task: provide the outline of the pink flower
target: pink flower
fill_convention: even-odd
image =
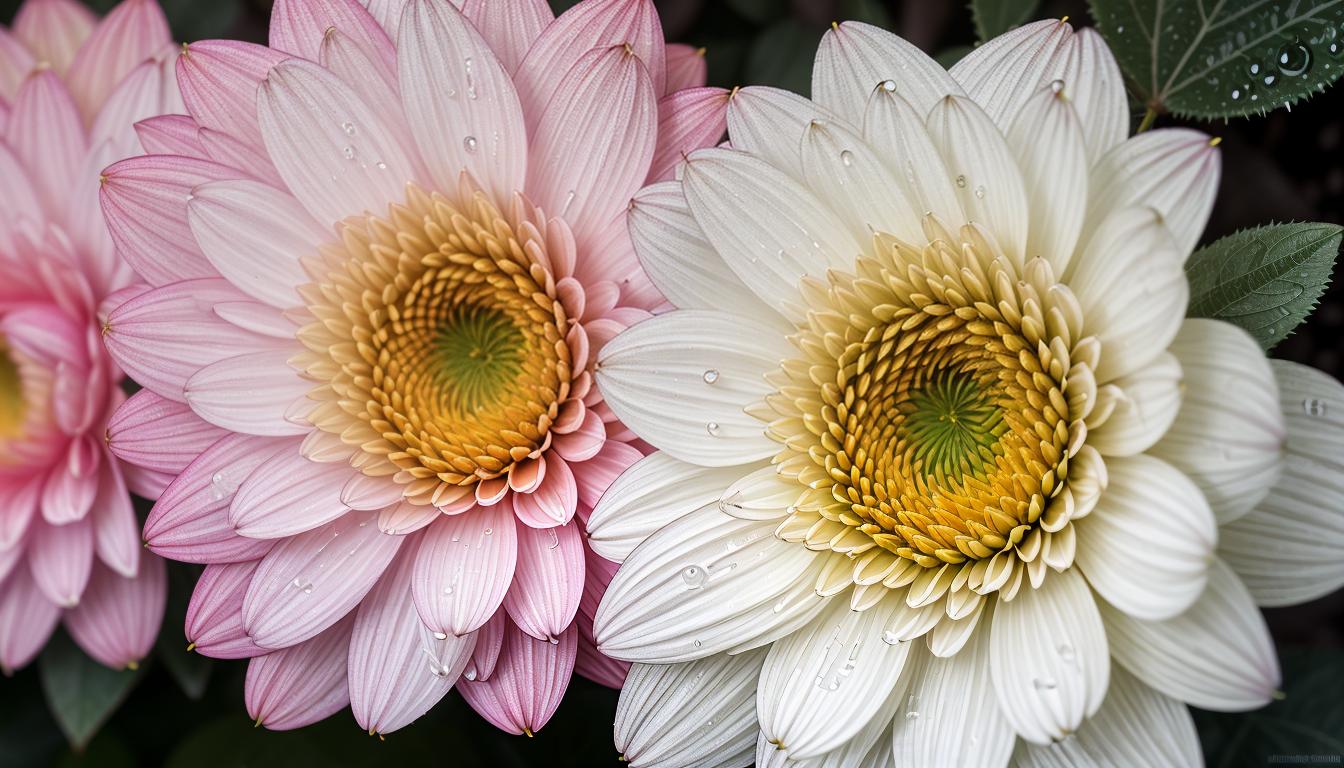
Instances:
[[[279,0],[272,16],[270,48],[218,40],[189,45],[178,60],[178,81],[190,115],[159,118],[144,125],[152,153],[107,168],[101,201],[119,250],[152,287],[110,313],[106,341],[115,359],[146,388],[120,409],[109,433],[114,453],[153,472],[174,475],[146,524],[145,537],[157,554],[207,565],[187,617],[187,637],[207,656],[250,659],[246,700],[252,716],[271,729],[299,728],[349,705],[363,728],[384,734],[411,723],[456,685],[476,710],[506,732],[532,732],[549,720],[574,671],[619,686],[627,667],[595,652],[590,622],[615,565],[593,555],[586,544],[585,516],[612,479],[642,455],[642,446],[614,417],[591,381],[597,349],[664,301],[636,261],[624,220],[631,195],[645,183],[670,178],[683,152],[717,142],[724,130],[728,92],[704,87],[704,61],[688,47],[665,45],[652,0],[589,0],[554,20],[544,0],[370,0]]]
[[[138,120],[182,108],[168,65],[173,47],[162,11],[150,0],[126,0],[100,22],[74,0],[28,0],[19,11],[11,31],[0,27],[0,275],[0,480],[0,671],[23,667],[38,653],[62,616],[71,635],[93,658],[111,667],[132,666],[149,651],[161,620],[166,593],[163,562],[142,550],[128,488],[153,492],[153,479],[124,466],[107,451],[103,437],[108,416],[124,398],[119,387],[123,374],[102,349],[99,305],[131,284],[134,273],[117,257],[98,210],[98,171],[113,159],[142,152],[133,124]]]

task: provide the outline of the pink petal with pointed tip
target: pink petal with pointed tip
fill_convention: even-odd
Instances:
[[[485,623],[501,604],[512,580],[517,560],[517,537],[511,504],[504,503],[436,520],[423,532],[416,562],[413,586],[413,597],[422,621],[433,631],[460,636],[474,631]]]
[[[310,640],[263,656],[254,657],[249,663],[245,682],[245,698],[248,714],[260,725],[275,731],[294,729],[317,722],[345,708],[349,701],[349,691],[347,679],[349,643],[355,617],[351,615]]]
[[[574,475],[567,462],[554,452],[547,459],[547,473],[540,486],[530,494],[515,494],[513,507],[518,519],[526,525],[535,528],[547,528],[565,524],[573,517],[577,506],[577,490]]]
[[[15,37],[22,41],[38,60],[48,63],[55,72],[64,73],[97,23],[97,17],[83,4],[74,0],[42,0],[23,3],[15,16],[12,28]]]
[[[341,488],[356,470],[343,463],[327,464],[312,462],[292,446],[286,445],[265,459],[243,482],[230,505],[229,518],[237,534],[251,538],[274,539],[298,534],[332,522],[350,510],[340,499]]]
[[[505,631],[504,646],[493,674],[483,682],[460,681],[457,687],[472,708],[500,729],[515,734],[538,731],[549,721],[567,688],[574,666],[577,647],[577,630],[572,626],[552,642],[535,639],[510,624]]]
[[[88,581],[92,567],[94,550],[92,521],[86,518],[63,525],[52,525],[37,519],[31,527],[28,542],[28,562],[34,581],[48,599],[62,607],[70,607],[77,605]]]
[[[207,40],[190,44],[177,61],[178,82],[183,99],[190,113],[202,128],[221,131],[255,148],[262,148],[261,134],[257,121],[257,88],[272,67],[290,57],[283,52],[255,44],[224,40]]]
[[[163,560],[142,550],[137,577],[127,578],[97,563],[79,605],[65,614],[65,625],[78,645],[93,658],[108,667],[120,669],[144,659],[154,644],[164,612],[167,593],[166,569]]]
[[[111,92],[131,70],[146,60],[160,54],[173,43],[166,18],[157,3],[150,0],[124,0],[111,10],[98,24],[72,61],[65,80],[71,84],[71,92],[86,118],[96,115]]]
[[[0,25],[0,100],[7,101],[13,98],[21,82],[33,68],[36,63],[28,49],[7,30],[4,26]]]
[[[589,679],[612,688],[621,688],[630,666],[628,662],[619,661],[606,656],[597,650],[593,629],[594,618],[602,596],[618,568],[618,564],[601,557],[588,547],[585,537],[584,546],[586,573],[582,599],[574,622],[579,632],[578,649],[575,671]]]
[[[143,548],[140,536],[140,526],[120,467],[116,461],[108,457],[99,473],[98,489],[92,512],[94,531],[95,550],[98,558],[114,572],[126,578],[134,578],[137,574]]]
[[[383,532],[394,535],[405,535],[419,530],[429,525],[444,514],[436,507],[428,505],[418,505],[403,501],[380,510],[378,518],[378,526]]]
[[[717,145],[727,130],[727,111],[729,91],[719,88],[696,88],[670,93],[658,102],[659,121],[657,146],[646,183],[651,183],[673,179],[675,167],[682,159],[683,155],[698,149]]]
[[[46,597],[36,584],[28,568],[21,565],[13,570],[8,579],[0,583],[0,671],[7,676],[33,659],[45,644],[60,618],[61,609]]]
[[[0,509],[5,510],[0,516],[0,550],[6,550],[16,546],[25,534],[39,507],[42,488],[45,484],[45,477],[39,474],[30,479],[16,478],[6,478],[0,481]]]
[[[158,154],[179,155],[204,159],[208,157],[199,135],[199,127],[193,118],[187,115],[174,115],[151,116],[134,124],[134,129],[144,151],[149,154]]]
[[[328,30],[333,28],[356,39],[363,48],[374,51],[390,60],[395,56],[394,46],[382,28],[363,6],[353,0],[276,0],[271,13],[269,43],[271,48],[293,54],[314,61],[319,59],[319,49]]]
[[[492,676],[502,649],[505,629],[509,622],[506,610],[501,606],[490,619],[475,632],[477,640],[472,657],[463,673],[464,679],[471,681],[484,681]]]
[[[184,635],[196,651],[208,657],[224,659],[249,658],[268,653],[253,642],[244,631],[242,617],[243,600],[249,583],[261,561],[207,565],[201,574],[193,591],[185,616]]]
[[[375,477],[360,473],[350,477],[342,488],[341,501],[353,509],[373,511],[382,509],[390,505],[398,503],[403,497],[403,486],[388,477]]]
[[[669,96],[680,90],[704,87],[707,80],[707,68],[704,49],[684,44],[667,44],[666,49],[667,81],[665,91]]]
[[[538,639],[549,640],[559,636],[572,622],[584,591],[585,575],[585,559],[578,523],[572,521],[566,525],[540,529],[518,524],[518,556],[513,581],[504,599],[504,606],[513,622],[523,631]]]
[[[184,385],[183,393],[187,402],[197,414],[210,423],[240,433],[269,436],[303,435],[311,429],[307,424],[288,419],[286,415],[295,402],[303,400],[314,386],[287,363],[295,350],[283,348],[250,353],[215,362],[196,372]]]
[[[164,398],[145,388],[131,396],[114,412],[107,425],[107,446],[116,457],[137,466],[168,474],[178,475],[205,450],[230,433],[201,419],[186,405]]]
[[[606,441],[606,428],[598,411],[591,409],[585,413],[584,419],[579,428],[569,433],[556,435],[553,440],[553,449],[567,461],[577,463],[584,462],[596,456],[602,449]]]
[[[541,34],[554,20],[554,15],[548,3],[543,0],[513,0],[509,2],[498,2],[494,0],[465,0],[461,7],[464,14],[487,41],[507,71],[511,73],[515,72],[530,49]]]
[[[87,147],[87,138],[80,113],[64,84],[53,70],[39,70],[28,76],[21,85],[12,106],[12,113],[6,129],[5,141],[28,168],[30,178],[47,211],[61,211],[63,202],[77,182],[78,169]]]

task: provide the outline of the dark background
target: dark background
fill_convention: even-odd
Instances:
[[[464,766],[619,766],[610,738],[617,693],[576,677],[554,720],[532,740],[497,733],[453,693],[414,725],[380,740],[362,734],[347,710],[318,725],[289,734],[253,729],[242,704],[243,662],[207,662],[182,651],[180,621],[192,574],[184,569],[175,574],[174,605],[170,605],[158,657],[148,662],[128,699],[81,755],[71,750],[43,702],[37,664],[0,683],[0,766],[217,766],[425,764]],[[861,19],[890,28],[950,64],[975,41],[971,15],[960,0],[659,0],[667,39],[706,47],[712,85],[773,84],[806,93],[817,40],[832,19]],[[1223,139],[1223,179],[1206,242],[1247,226],[1290,220],[1340,223],[1344,187],[1344,93],[1337,87],[1288,112],[1280,109],[1263,118],[1194,125]],[[1343,591],[1306,605],[1265,611],[1284,660],[1286,698],[1257,713],[1235,715],[1196,713],[1210,766],[1266,766],[1271,755],[1338,755],[1344,746],[1344,595]],[[265,42],[270,3],[266,0],[161,0],[181,40],[223,37]],[[1273,353],[1341,376],[1344,290],[1334,283],[1311,318]],[[1035,17],[1070,15],[1079,26],[1090,22],[1084,1],[1046,0]],[[0,21],[8,24],[19,2],[0,0]],[[558,14],[573,0],[552,0]],[[1162,115],[1158,127],[1183,123]],[[91,4],[103,11],[113,3],[97,0]]]

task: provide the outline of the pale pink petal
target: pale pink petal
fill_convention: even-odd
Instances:
[[[92,511],[94,530],[95,551],[99,559],[114,572],[126,578],[136,577],[143,547],[140,536],[140,526],[120,467],[114,459],[107,456],[99,473],[97,492]]]
[[[361,45],[359,39],[333,27],[323,36],[318,59],[319,63],[338,77],[375,111],[402,126],[406,122],[402,111],[395,53],[388,49],[387,53]]]
[[[622,219],[630,198],[647,176],[657,137],[656,91],[643,64],[622,45],[589,52],[555,85],[555,93],[533,132],[528,159],[528,193],[551,216],[560,216],[568,222],[580,249],[591,246],[605,226],[619,215]]]
[[[352,511],[344,517],[319,528],[280,541],[263,559],[249,586],[244,603],[244,627],[258,645],[269,648],[284,648],[309,639],[337,622],[354,608],[373,586],[395,555],[404,539],[382,533],[376,526],[376,515]]]
[[[349,478],[342,489],[341,498],[346,505],[357,510],[380,510],[401,500],[404,495],[403,490],[405,486],[395,482],[391,478],[370,476],[361,473]]]
[[[27,171],[12,151],[4,142],[0,140],[0,179],[5,180],[0,186],[0,246],[13,238],[13,232],[20,227],[21,223],[39,226],[45,221],[45,215]]]
[[[273,66],[290,57],[282,52],[263,46],[227,40],[208,40],[190,44],[177,61],[178,82],[183,99],[190,113],[202,128],[218,130],[258,149],[262,148],[261,134],[257,122],[257,88]]]
[[[123,473],[128,489],[134,494],[150,500],[157,500],[176,477],[175,474],[164,473],[135,466],[127,463],[122,468]]]
[[[195,188],[209,181],[239,178],[245,175],[240,171],[212,161],[176,156],[159,155],[132,158],[116,163],[104,170],[100,192],[102,211],[119,255],[147,282],[156,287],[179,281],[217,276],[216,272],[201,253],[192,235],[187,219],[186,204]]]
[[[395,55],[392,42],[382,28],[363,6],[353,0],[276,0],[271,15],[269,43],[271,48],[293,54],[316,62],[319,58],[319,49],[328,30],[333,28],[356,39],[361,48],[376,52],[390,61]]]
[[[134,128],[144,152],[151,154],[179,155],[204,159],[208,157],[199,135],[200,128],[191,116],[174,114],[150,117],[135,123]]]
[[[510,623],[505,609],[501,606],[490,619],[475,632],[476,644],[471,658],[462,674],[467,681],[482,681],[488,679],[493,673],[502,650],[505,630]]]
[[[673,179],[675,167],[684,154],[703,147],[716,145],[726,132],[729,92],[720,88],[695,88],[671,93],[661,99],[658,104],[659,120],[656,149],[645,184]]]
[[[429,505],[419,505],[408,502],[402,501],[382,509],[379,513],[378,520],[378,527],[385,533],[395,535],[405,535],[419,530],[427,526],[439,518],[443,513],[436,507]]]
[[[572,626],[554,641],[537,640],[509,624],[505,631],[504,646],[493,674],[483,682],[460,681],[457,687],[472,708],[500,729],[513,734],[533,733],[545,725],[554,712],[567,688],[575,663],[577,639],[577,630]]]
[[[379,24],[393,40],[397,40],[398,28],[406,0],[362,0],[360,1]],[[459,1],[454,3],[455,7],[460,5]]]
[[[187,206],[189,224],[201,250],[218,272],[245,293],[275,307],[284,309],[303,305],[296,288],[311,281],[300,265],[300,257],[317,254],[317,245],[332,238],[330,233],[312,219],[293,196],[250,179],[209,183],[197,188]]]
[[[106,666],[118,669],[137,663],[147,655],[154,644],[164,612],[167,593],[166,569],[163,560],[143,550],[136,577],[127,578],[97,563],[79,605],[65,614],[65,625],[75,642],[89,655]]]
[[[287,443],[297,448],[298,440],[281,440],[234,434],[221,439],[188,465],[179,477],[165,489],[146,520],[143,534],[148,545],[155,553],[172,559],[196,563],[238,562],[260,558],[272,548],[272,542],[241,537],[234,532],[228,518],[228,509],[235,492],[244,479],[280,445]]]
[[[706,86],[707,78],[707,67],[705,59],[705,49],[682,44],[667,44],[666,51],[667,81],[665,91],[669,95],[681,90]]]
[[[0,583],[2,583],[19,564],[23,559],[26,552],[24,547],[18,545],[6,548],[0,548]]]
[[[311,62],[293,59],[275,66],[260,87],[258,98],[258,115],[267,152],[291,191],[318,221],[334,223],[349,215],[371,212],[384,215],[390,202],[403,200],[405,183],[417,180],[416,163],[403,147],[399,134],[384,116],[377,114],[333,74]]]
[[[582,507],[593,508],[610,485],[619,475],[643,457],[643,453],[631,445],[613,440],[608,440],[601,451],[594,457],[580,466],[575,473],[579,502]]]
[[[461,5],[462,12],[481,34],[509,73],[515,72],[525,56],[546,27],[554,21],[554,14],[545,0],[511,0],[505,3],[494,0],[466,0]]]
[[[0,509],[5,510],[0,516],[0,550],[7,550],[16,546],[25,534],[39,507],[42,488],[45,484],[45,477],[40,474],[30,479],[18,478],[6,478],[0,482]]]
[[[34,581],[49,600],[63,607],[71,607],[77,605],[88,581],[92,567],[94,550],[92,521],[87,518],[63,525],[51,525],[41,520],[33,521],[28,540],[28,562]]]
[[[172,45],[172,37],[165,17],[157,2],[150,0],[124,0],[102,19],[76,55],[66,74],[74,98],[86,117],[94,116],[112,91],[131,70],[146,60],[159,54]]]
[[[530,494],[513,494],[513,504],[518,520],[531,528],[547,528],[565,524],[571,520],[577,508],[577,487],[573,472],[566,461],[559,456],[553,454],[547,457],[547,472],[539,487]]]
[[[0,671],[7,676],[33,659],[45,644],[60,618],[61,610],[55,603],[49,600],[37,586],[28,567],[16,567],[6,581],[0,582]]]
[[[201,144],[210,159],[236,168],[255,179],[277,188],[284,188],[284,182],[270,160],[261,144],[250,144],[222,131],[201,127],[199,136]]]
[[[448,693],[471,657],[476,641],[475,634],[437,638],[419,619],[411,594],[412,573],[415,566],[414,550],[409,547],[384,574],[381,580],[361,603],[356,617],[349,653],[349,677],[351,709],[360,727],[372,734],[386,734],[406,726],[424,714]]]
[[[433,631],[459,636],[467,634],[482,626],[500,606],[513,578],[518,552],[517,533],[510,504],[506,501],[489,507],[478,507],[460,515],[446,516],[432,523],[422,535],[416,559],[413,587],[413,598],[422,621]]]
[[[559,636],[572,622],[584,591],[585,565],[583,546],[578,523],[572,521],[565,525],[538,530],[522,524],[517,525],[518,545],[517,563],[512,583],[504,599],[503,605],[518,628],[536,638],[549,641]]]
[[[5,27],[0,26],[0,101],[7,101],[12,99],[22,81],[34,67],[36,63],[27,48],[13,36],[9,32]]]
[[[219,279],[176,282],[147,292],[121,305],[108,315],[104,335],[107,350],[127,374],[148,389],[169,400],[186,403],[184,390],[188,380],[202,369],[214,363],[258,350],[291,349],[298,351],[297,341],[285,342],[246,331],[218,317],[212,310],[216,303],[241,300],[242,296],[229,282]]]
[[[28,168],[30,181],[48,211],[60,211],[71,187],[75,185],[87,144],[85,129],[77,107],[60,78],[52,70],[39,70],[30,75],[21,85],[12,106],[12,113],[6,128],[5,141]]]
[[[613,659],[598,651],[593,631],[594,617],[607,586],[618,568],[618,564],[600,557],[588,546],[585,538],[584,547],[586,574],[582,599],[574,622],[579,634],[575,671],[589,679],[612,688],[621,688],[630,667],[629,663]]]
[[[660,21],[652,0],[598,0],[575,5],[546,28],[518,67],[513,79],[527,118],[530,134],[536,126],[556,90],[556,81],[565,77],[584,55],[591,49],[628,46],[646,66],[656,98],[664,93],[666,78],[665,44]]]
[[[98,468],[101,463],[101,451],[92,443],[93,437],[88,436],[70,442],[66,458],[50,474],[43,490],[41,505],[43,517],[47,522],[58,526],[85,518],[91,508],[98,492],[99,478]]]
[[[107,444],[112,453],[119,458],[140,467],[175,475],[180,473],[205,450],[229,433],[202,420],[184,404],[168,400],[147,389],[143,389],[130,397],[114,412],[107,425]]]
[[[187,609],[184,630],[190,649],[209,657],[223,659],[248,658],[265,654],[266,650],[259,647],[244,632],[242,617],[243,602],[247,587],[260,562],[259,560],[238,563],[214,564],[206,566],[196,583]]]
[[[331,522],[350,510],[340,499],[340,492],[348,478],[357,471],[343,463],[326,464],[313,462],[289,445],[285,445],[267,458],[242,482],[230,506],[229,518],[237,534],[251,538],[274,539],[301,533]]]
[[[322,720],[346,707],[350,700],[347,680],[348,650],[354,619],[351,615],[310,640],[266,655],[252,658],[248,666],[245,689],[247,711],[257,724],[272,730],[291,730]]]
[[[293,351],[286,349],[278,349],[241,355],[216,362],[195,373],[186,383],[183,390],[186,401],[199,416],[213,424],[239,433],[270,436],[305,435],[312,427],[286,419],[285,415],[292,405],[306,396],[314,386],[286,363]]]
[[[411,0],[398,36],[398,63],[403,105],[416,142],[426,162],[430,177],[441,191],[456,189],[460,173],[465,169],[498,200],[505,200],[522,188],[528,160],[527,141],[520,104],[509,74],[474,27],[452,5],[434,0]]]
[[[577,463],[589,460],[599,453],[606,442],[606,429],[601,416],[595,409],[589,409],[577,430],[570,432],[556,435],[553,440],[554,450],[567,461]]]
[[[89,36],[97,21],[96,16],[82,3],[72,0],[31,0],[22,4],[15,16],[12,28],[15,37],[24,43],[38,61],[46,62],[58,73],[64,73],[70,65],[81,45]]]

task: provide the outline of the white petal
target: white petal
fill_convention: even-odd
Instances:
[[[1109,603],[1136,617],[1152,620],[1169,618],[1185,611],[1203,591],[1217,535],[1214,517],[1197,486],[1174,467],[1147,455],[1107,460],[1109,484],[1092,513],[1076,522],[1077,562],[1090,583]]]
[[[757,733],[756,692],[765,650],[758,650],[738,655],[718,654],[703,659],[672,665],[633,664],[622,689],[615,718],[615,743],[623,758],[636,768],[669,768],[716,765],[723,756],[738,753],[754,745]]]
[[[906,197],[901,183],[878,154],[852,129],[842,122],[826,122],[818,120],[808,124],[802,143],[802,158],[805,177],[813,190],[850,224],[851,233],[857,242],[865,242],[876,232],[887,232],[908,243],[924,241],[920,213]]]
[[[899,709],[893,722],[893,751],[898,765],[984,766],[998,768],[1006,764],[1015,739],[1014,731],[1000,711],[990,674],[990,631],[982,627],[960,652],[949,658],[939,658],[923,652],[914,660],[904,709]]]
[[[991,619],[990,664],[994,686],[1002,712],[1022,739],[1045,744],[1076,730],[1083,721],[1097,710],[1106,692],[1110,663],[1106,633],[1098,607],[1080,573],[1074,569],[1047,574],[1040,588],[1022,588],[1013,601],[998,601]]]
[[[794,352],[779,332],[746,318],[702,310],[680,310],[646,320],[626,331],[602,348],[596,376],[606,401],[621,420],[644,439],[682,460],[702,465],[723,466],[755,461],[775,454],[780,446],[765,435],[763,422],[743,411],[773,390],[762,377]]]
[[[909,683],[916,659],[908,658],[902,675],[874,716],[856,733],[841,745],[817,757],[795,760],[792,751],[768,740],[764,733],[760,734],[757,744],[757,768],[894,768],[892,742],[892,729],[895,721],[904,718],[908,701],[906,687]]]
[[[863,611],[852,611],[846,598],[835,598],[809,625],[774,643],[763,667],[756,709],[765,738],[785,746],[794,759],[814,758],[840,746],[876,718],[900,679],[912,645],[908,642],[888,642],[884,637],[885,628],[902,603],[899,596],[891,595],[877,605]]]
[[[1285,428],[1273,372],[1258,344],[1245,331],[1222,321],[1202,319],[1186,319],[1170,348],[1180,361],[1185,375],[1182,405],[1173,425],[1149,453],[1165,460],[1190,476],[1204,493],[1220,523],[1228,523],[1251,511],[1270,491],[1282,473]]]
[[[799,305],[799,280],[806,275],[822,278],[828,268],[851,269],[862,247],[824,202],[782,171],[757,158],[736,150],[706,149],[694,153],[683,169],[683,187],[691,210],[706,237],[729,266],[760,297],[773,305],[783,301],[785,317],[799,321],[806,315]]]
[[[1000,127],[1006,130],[1033,94],[1061,74],[1071,50],[1072,28],[1060,20],[1047,19],[1020,26],[983,43],[962,57],[950,70],[951,75]]]
[[[665,452],[656,452],[638,461],[613,481],[587,520],[588,543],[596,553],[609,560],[622,563],[634,548],[655,531],[683,515],[719,500],[730,485],[756,465],[747,466],[705,467],[680,461]]]
[[[1344,388],[1335,378],[1312,368],[1288,361],[1272,360],[1287,429],[1283,474],[1268,494],[1253,511],[1220,529],[1219,553],[1243,580],[1258,604],[1265,606],[1283,606],[1315,599],[1344,586],[1344,486]]]
[[[941,220],[950,224],[966,221],[966,216],[958,199],[954,179],[928,132],[925,120],[927,112],[919,112],[895,89],[883,87],[874,90],[869,98],[863,124],[863,137],[885,160],[904,188],[906,197],[917,206],[917,213],[931,212]]]
[[[834,111],[855,126],[861,124],[869,94],[888,79],[897,83],[897,88],[922,116],[927,115],[938,101],[949,94],[960,95],[962,90],[946,70],[916,46],[881,28],[861,22],[847,21],[826,32],[816,54],[812,80],[812,93],[818,103]]]
[[[1046,745],[1021,742],[1014,757],[1014,764],[1023,768],[1103,768],[1107,766],[1198,766],[1203,764],[1203,755],[1190,711],[1185,705],[1154,690],[1121,668],[1113,668],[1107,695],[1100,709],[1074,734],[1061,741]]]
[[[1081,120],[1086,143],[1089,166],[1095,165],[1108,151],[1125,140],[1129,129],[1130,113],[1122,75],[1114,57],[1098,32],[1091,28],[1083,28],[1072,37],[1073,45],[1065,72],[1065,93],[1072,101]]]
[[[1115,659],[1146,684],[1171,697],[1194,706],[1217,711],[1239,711],[1267,705],[1280,681],[1278,662],[1268,628],[1245,587],[1222,559],[1216,559],[1210,570],[1207,590],[1186,613],[1158,623],[1138,620],[1102,602],[1100,606]]]
[[[774,523],[737,520],[711,507],[685,516],[663,527],[631,553],[610,584],[595,617],[595,634],[600,650],[618,660],[674,663],[703,657],[743,645],[812,610],[824,602],[813,593],[816,554],[795,543],[784,542],[773,535]],[[806,583],[807,597],[790,602],[795,585]]]
[[[1183,386],[1183,371],[1177,358],[1169,353],[1163,353],[1157,359],[1127,375],[1110,382],[1123,393],[1104,423],[1095,428],[1089,428],[1086,438],[1088,443],[1104,456],[1129,456],[1145,451],[1158,442],[1171,426],[1181,406]]]
[[[413,584],[415,603],[423,621],[430,629],[448,634],[464,635],[477,629],[489,620],[501,603],[512,580],[517,558],[517,530],[508,501],[486,507],[478,506],[458,515],[446,516],[433,523],[423,535],[417,558]]]
[[[1028,201],[1030,218],[1026,250],[1026,258],[1041,257],[1050,262],[1056,275],[1063,275],[1077,245],[1084,219],[1087,190],[1087,162],[1082,128],[1071,102],[1050,86],[1037,91],[1024,104],[1007,133],[1008,142],[1020,165]]]
[[[1141,369],[1159,356],[1178,332],[1188,302],[1189,286],[1169,232],[1153,209],[1121,208],[1113,211],[1091,234],[1081,253],[1072,261],[1065,279],[1083,307],[1086,333],[1097,336],[1102,345],[1101,359],[1095,374],[1098,385]]]
[[[805,128],[813,120],[834,120],[838,117],[818,104],[792,92],[765,86],[750,86],[736,91],[730,98],[727,114],[728,133],[734,148],[763,159],[771,165],[800,180],[804,180],[799,149]]]
[[[292,352],[287,349],[247,354],[225,359],[202,368],[186,382],[184,393],[187,403],[201,418],[215,425],[241,433],[265,436],[305,435],[312,427],[286,420],[285,414],[294,403],[307,395],[314,385],[304,379],[286,363]]]
[[[967,97],[950,96],[937,103],[928,118],[929,134],[955,180],[956,193],[968,220],[985,226],[1006,255],[1020,266],[1024,261],[1027,238],[1028,212],[1026,194],[1021,173],[1003,135],[982,109]]]

